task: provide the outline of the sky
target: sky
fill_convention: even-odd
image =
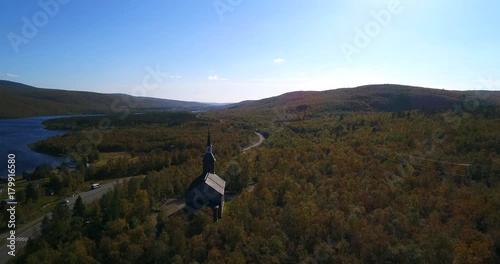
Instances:
[[[391,83],[455,90],[500,90],[500,1],[422,0],[310,0],[306,1],[280,0],[107,0],[46,0],[32,1],[4,0],[0,12],[0,78],[43,88],[117,93],[200,102],[234,102],[259,99],[299,90],[324,90],[370,84]]]

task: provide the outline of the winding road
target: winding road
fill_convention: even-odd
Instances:
[[[264,142],[265,138],[261,133],[255,132],[259,137],[259,141],[256,143],[250,146],[243,149],[243,152],[245,152],[251,149],[259,146]]]

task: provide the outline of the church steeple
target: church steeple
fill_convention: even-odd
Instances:
[[[215,157],[213,156],[212,149],[210,132],[209,130],[207,140],[206,151],[203,158],[203,174],[210,173],[215,173]]]
[[[210,130],[208,133],[207,142],[206,149],[206,153],[211,153],[212,144],[211,143]]]

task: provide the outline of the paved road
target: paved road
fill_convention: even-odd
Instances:
[[[265,139],[263,135],[261,133],[255,132],[259,137],[259,141],[256,143],[250,146],[243,149],[243,152],[245,152],[251,149],[259,146],[263,143]]]
[[[23,228],[20,230],[16,230],[16,242],[15,246],[16,252],[21,248],[25,246],[29,238],[35,235],[40,233],[40,229],[41,223],[44,217],[43,216],[23,226],[29,228]],[[84,203],[89,203],[93,201],[102,197],[102,195],[114,187],[114,183],[115,184],[123,180],[124,179],[120,179],[115,181],[104,184],[103,183],[99,189],[85,191],[68,198],[69,202],[68,206],[72,209],[76,200],[79,195],[81,196]],[[7,253],[11,250],[5,245],[0,248],[0,264],[6,263],[12,256]],[[5,244],[8,233],[1,234],[2,244]],[[48,215],[50,218],[50,213]]]

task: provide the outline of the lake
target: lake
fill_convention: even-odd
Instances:
[[[52,167],[56,167],[66,161],[65,158],[34,152],[28,146],[29,144],[54,136],[66,133],[65,131],[54,131],[45,129],[42,123],[45,120],[62,117],[64,116],[50,116],[46,117],[37,117],[13,119],[0,119],[0,178],[7,178],[7,168],[8,154],[15,154],[16,158],[16,175],[22,175],[22,171],[35,169],[36,167],[45,163]]]

